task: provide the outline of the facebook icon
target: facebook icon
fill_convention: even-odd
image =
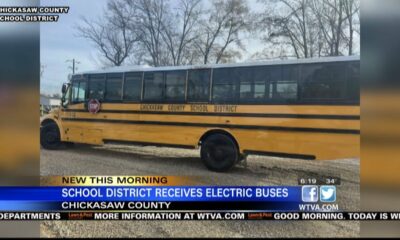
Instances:
[[[318,202],[318,187],[316,186],[302,186],[302,201],[305,202]]]

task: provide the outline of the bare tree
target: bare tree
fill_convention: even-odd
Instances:
[[[139,32],[141,37],[140,41],[143,47],[151,58],[147,60],[148,64],[155,66],[169,65],[170,63],[168,53],[165,49],[165,45],[163,41],[162,34],[163,24],[167,19],[168,3],[167,1],[153,0],[138,0],[132,1],[128,0],[124,0],[125,5],[127,8],[132,9],[135,13],[131,20],[130,25],[132,29],[137,29]]]
[[[225,24],[222,39],[222,44],[221,46],[216,54],[216,63],[218,63],[223,59],[229,60],[241,55],[239,51],[236,50],[226,51],[228,46],[233,43],[238,47],[243,50],[245,50],[245,47],[242,43],[240,34],[244,32],[249,30],[251,25],[250,20],[250,11],[246,1],[239,0],[230,0],[232,1],[227,1],[224,7],[226,12],[229,13],[228,18]]]
[[[114,66],[120,66],[131,53],[140,36],[130,25],[129,23],[134,13],[124,6],[122,2],[117,0],[111,0],[107,3],[108,9],[103,18],[91,21],[83,17],[81,25],[77,26],[78,35],[87,39],[93,43],[100,52],[103,57]]]
[[[178,6],[175,10],[177,12],[176,16],[171,15],[173,14],[168,14],[169,18],[163,23],[162,33],[162,37],[165,43],[170,54],[173,65],[179,65],[186,64],[191,61],[191,57],[194,55],[190,52],[192,51],[190,44],[199,36],[196,32],[196,28],[199,21],[199,17],[201,13],[201,9],[200,0],[180,0]]]
[[[348,16],[345,12],[345,2],[349,0],[312,0],[312,5],[313,11],[319,24],[319,28],[323,35],[326,46],[325,55],[336,56],[344,54],[342,50],[345,44],[346,46],[344,29],[347,27]]]
[[[267,33],[263,36],[263,40],[275,48],[283,45],[287,45],[293,50],[293,54],[288,53],[288,57],[292,55],[298,58],[305,58],[317,56],[335,56],[347,54],[351,55],[354,51],[354,32],[356,32],[356,24],[359,11],[359,0],[263,0],[264,6],[269,9],[274,9],[266,13],[261,13],[261,22],[265,28]]]
[[[359,35],[356,25],[359,25],[359,18],[360,4],[359,0],[348,0],[344,2],[344,7],[346,15],[348,22],[348,55],[353,55],[354,49],[353,51],[354,45],[354,34],[356,31]]]
[[[200,36],[195,43],[199,52],[201,53],[204,65],[210,62],[210,57],[214,57],[216,63],[220,62],[222,58],[228,59],[226,58],[232,59],[232,54],[225,54],[229,45],[236,44],[239,48],[244,49],[241,40],[241,36],[240,34],[248,29],[250,25],[245,17],[249,15],[249,9],[247,5],[247,1],[235,0],[218,0],[212,1],[212,5],[203,18],[200,30]]]
[[[203,6],[203,0],[178,0],[172,3],[168,0],[108,0],[107,9],[99,19],[93,21],[83,18],[80,26],[77,27],[79,35],[93,43],[103,57],[100,61],[105,65],[112,65],[119,66],[126,62],[137,64],[145,63],[153,66],[180,65],[201,63],[206,64],[213,62],[217,63],[230,62],[240,59],[246,50],[245,38],[250,32],[254,35],[261,35],[266,48],[252,56],[257,58],[267,54],[269,58],[286,58],[290,57],[303,58],[321,56],[352,55],[357,49],[357,34],[359,34],[359,18],[360,0],[258,0],[258,3],[266,8],[256,14],[258,9],[250,8],[247,0],[210,0]],[[261,20],[255,21],[256,17]]]
[[[262,24],[268,31],[266,36],[263,39],[274,44],[272,45],[287,45],[293,49],[294,56],[298,58],[305,58],[312,57],[318,54],[319,44],[318,38],[319,34],[319,30],[314,20],[310,7],[310,0],[280,0],[276,1],[272,0],[263,1],[267,7],[275,6],[273,11],[261,18]]]
[[[206,64],[209,62],[209,58],[212,51],[215,43],[218,37],[222,31],[223,25],[228,17],[226,13],[225,14],[220,11],[215,10],[210,13],[208,17],[204,17],[204,13],[201,22],[201,28],[199,29],[200,35],[198,39],[196,39],[195,44],[197,48],[203,59],[201,63]],[[224,4],[220,1],[214,2],[214,6],[218,7]]]

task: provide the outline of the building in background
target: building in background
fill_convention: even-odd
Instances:
[[[44,95],[40,95],[40,111],[41,115],[48,113],[52,109],[60,106],[61,101],[59,97],[53,97]]]

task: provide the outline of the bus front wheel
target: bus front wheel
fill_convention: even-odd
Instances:
[[[49,123],[41,127],[40,134],[40,142],[42,147],[46,149],[53,150],[57,149],[61,146],[60,133],[57,124],[53,123]]]
[[[226,171],[235,165],[239,160],[239,152],[238,148],[236,144],[232,138],[226,135],[217,133],[218,134],[213,134],[209,136],[202,142],[201,147],[201,158],[203,162],[207,168],[213,171],[221,172]]]

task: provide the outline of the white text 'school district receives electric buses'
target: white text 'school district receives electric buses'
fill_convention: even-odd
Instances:
[[[115,68],[111,70],[88,72],[74,75],[70,83],[62,85],[63,98],[61,108],[53,111],[41,121],[41,145],[47,149],[56,149],[64,142],[74,142],[100,145],[109,142],[120,142],[144,145],[155,145],[192,148],[201,147],[201,159],[210,170],[225,171],[249,154],[262,154],[276,156],[323,160],[355,157],[359,157],[360,115],[360,97],[359,92],[360,62],[359,57],[331,57],[326,58],[238,64],[144,68]]]

